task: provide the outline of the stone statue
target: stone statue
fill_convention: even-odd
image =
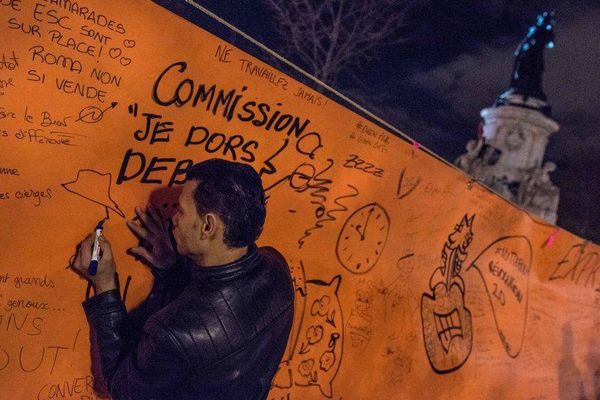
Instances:
[[[516,56],[511,79],[510,89],[513,94],[520,94],[526,97],[531,96],[546,101],[547,98],[542,89],[542,75],[544,68],[543,52],[545,48],[550,48],[554,47],[554,34],[553,29],[554,19],[554,12],[545,12],[538,16],[536,24],[530,28],[526,36],[519,45],[515,53]]]
[[[543,163],[545,150],[550,136],[559,130],[559,125],[551,118],[551,108],[542,89],[542,76],[544,69],[544,49],[553,47],[554,43],[553,20],[554,14],[550,12],[543,12],[516,49],[510,84],[510,88],[500,95],[491,107],[484,108],[481,112],[482,121],[485,128],[482,142],[471,140],[467,145],[467,152],[456,159],[453,163],[473,178],[503,197],[551,223],[556,223],[560,190],[550,182],[550,173],[557,167],[551,163]]]
[[[557,189],[551,182],[549,174],[556,169],[556,165],[552,162],[549,161],[544,163],[543,167],[538,167],[526,178],[522,182],[518,194],[518,203],[524,207],[533,206],[544,209],[550,208],[554,205],[555,199],[558,196]]]
[[[477,153],[471,155],[471,157],[476,156],[469,162],[469,170],[467,171],[472,177],[488,186],[492,184],[493,180],[493,176],[490,172],[496,164],[500,158],[502,151],[488,144],[485,144],[482,139],[480,144],[478,143]],[[458,158],[455,162],[459,162]],[[472,147],[474,152],[475,147]],[[464,163],[464,160],[459,160]],[[472,143],[471,146],[475,146]]]
[[[467,143],[466,148],[467,152],[459,157],[454,161],[454,165],[455,165],[467,173],[471,173],[471,167],[473,162],[478,156],[481,149],[483,145],[483,138],[478,140],[471,140]]]

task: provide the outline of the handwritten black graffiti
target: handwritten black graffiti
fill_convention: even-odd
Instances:
[[[346,159],[343,165],[344,167],[359,170],[377,177],[383,177],[384,170],[380,168],[377,168],[374,164],[367,162],[359,157],[359,156],[354,154],[350,154],[348,159]]]
[[[79,121],[90,124],[100,122],[103,118],[105,113],[109,110],[116,108],[119,102],[112,102],[111,105],[103,110],[95,106],[91,105],[84,108],[79,112],[79,118],[74,122],[79,122]]]
[[[548,279],[549,281],[558,280],[570,281],[584,288],[598,288],[596,281],[596,275],[600,268],[600,254],[594,250],[592,246],[588,246],[588,242],[582,242],[572,246],[558,263]]]
[[[14,49],[10,52],[13,54],[6,55],[3,51],[1,58],[0,59],[0,71],[5,70],[5,69],[11,71],[12,71],[19,67],[19,63],[18,61],[20,58],[16,56]]]
[[[342,200],[357,197],[359,193],[358,188],[357,188],[347,183],[347,186],[352,192],[348,194],[336,197],[333,202],[338,208],[329,209],[325,208],[324,204],[320,203],[315,212],[317,219],[314,225],[310,228],[304,231],[303,236],[298,241],[299,248],[302,248],[306,239],[317,230],[323,228],[323,224],[327,222],[332,222],[336,220],[334,213],[342,213],[348,210],[348,209],[345,205],[341,203]],[[315,192],[310,194],[313,196]]]
[[[306,163],[302,163],[291,173],[284,176],[270,185],[266,186],[265,190],[266,198],[269,199],[269,192],[285,182],[289,183],[290,187],[298,192],[302,192],[306,189],[306,185],[303,182],[298,185],[293,183],[299,181],[309,181],[315,177],[316,169],[312,164]],[[259,171],[259,176],[264,179],[264,175],[275,175],[278,171],[277,167],[274,163],[274,160],[286,149],[289,143],[289,139],[285,138],[282,145],[271,155],[267,159],[263,161],[263,165]]]
[[[246,98],[248,86],[232,89],[222,88],[215,84],[210,85],[206,83],[192,79],[186,72],[188,68],[188,63],[184,61],[178,61],[168,66],[159,74],[154,83],[152,91],[152,98],[155,103],[163,107],[191,107],[204,110],[215,116],[220,116],[230,121],[234,118],[240,122],[253,125],[253,129],[261,128],[266,132],[278,132],[291,139],[296,139],[296,151],[313,159],[316,151],[323,146],[320,133],[311,127],[311,120],[286,112],[283,103],[270,104],[258,101],[256,97]],[[162,83],[167,75],[171,79],[181,79],[175,91],[164,88]]]
[[[472,349],[473,335],[471,312],[465,305],[465,284],[461,274],[462,264],[467,255],[467,250],[473,238],[472,226],[475,215],[471,216],[465,215],[450,234],[442,249],[440,266],[434,270],[429,283],[431,293],[423,292],[421,299],[421,316],[424,342],[427,356],[433,370],[439,374],[449,373],[458,369],[467,361]]]
[[[109,173],[103,173],[90,169],[84,169],[78,171],[76,179],[72,181],[61,184],[67,191],[80,196],[92,202],[105,207],[106,211],[106,218],[109,219],[109,209],[113,211],[123,218],[125,218],[125,214],[121,210],[116,202],[112,199],[111,195],[112,175]]]
[[[400,175],[398,182],[396,193],[397,199],[402,199],[406,197],[410,194],[417,188],[421,181],[421,177],[413,177],[404,182],[406,172],[406,168],[403,168]]]
[[[521,351],[525,334],[528,310],[529,277],[533,257],[531,241],[526,236],[504,236],[491,243],[477,256],[466,270],[475,269],[481,277],[491,305],[497,331],[502,344],[508,356],[512,358],[517,358]]]
[[[259,176],[262,178],[264,174],[270,175],[274,174],[278,171],[276,167],[272,161],[282,152],[283,152],[289,143],[289,139],[285,138],[281,147],[277,149],[274,153],[263,162],[264,166],[259,170]],[[277,182],[280,183],[284,181],[289,178],[289,175]],[[265,190],[266,191],[269,189]]]
[[[327,194],[330,190],[332,180],[323,176],[326,172],[330,170],[334,164],[333,159],[327,159],[329,165],[325,167],[322,171],[317,172],[316,168],[311,164],[303,163],[293,172],[289,179],[290,185],[298,192],[310,191],[310,203],[316,206],[314,213],[316,221],[312,227],[305,230],[302,237],[298,239],[298,247],[302,248],[307,238],[313,234],[316,230],[323,228],[323,224],[327,222],[331,222],[336,220],[334,213],[339,213],[347,211],[346,206],[341,203],[342,200],[358,196],[359,192],[357,188],[347,183],[347,187],[351,189],[351,193],[336,197],[333,202],[338,208],[328,209],[326,205],[328,199]]]

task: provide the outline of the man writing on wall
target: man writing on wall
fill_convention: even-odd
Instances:
[[[293,288],[286,262],[274,248],[257,248],[254,243],[261,233],[266,214],[264,194],[259,175],[250,166],[217,159],[213,159],[195,165],[187,172],[187,181],[179,198],[178,209],[172,220],[177,253],[172,247],[166,222],[151,205],[146,212],[135,209],[143,225],[138,225],[130,221],[127,225],[148,245],[131,249],[133,253],[146,259],[152,266],[155,282],[150,296],[141,309],[142,333],[136,336],[133,315],[128,316],[117,289],[115,262],[109,241],[102,237],[100,242],[102,254],[96,276],[87,274],[94,238],[90,235],[80,246],[73,267],[93,283],[96,295],[84,302],[84,310],[97,339],[103,374],[114,399],[266,399],[273,376],[285,349],[293,318]]]

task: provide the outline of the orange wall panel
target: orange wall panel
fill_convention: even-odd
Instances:
[[[468,177],[401,139],[257,59],[150,2],[142,1],[66,3],[9,0],[0,2],[0,388],[1,397],[17,399],[91,399],[97,397],[88,326],[80,305],[86,294],[86,283],[66,268],[78,242],[108,215],[104,233],[112,240],[127,306],[132,309],[147,294],[152,280],[146,267],[125,253],[137,243],[124,222],[134,216],[134,207],[150,202],[171,212],[186,166],[215,156],[248,163],[261,173],[268,196],[268,219],[259,244],[276,246],[288,259],[296,289],[296,318],[286,353],[273,384],[270,399],[370,399],[377,398],[552,399],[577,392],[591,398],[598,395],[593,378],[598,369],[597,338],[600,257],[598,247],[564,231],[557,232],[471,181]]]

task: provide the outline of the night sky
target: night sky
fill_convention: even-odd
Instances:
[[[555,10],[555,49],[546,49],[543,87],[552,110],[552,117],[562,127],[551,139],[546,151],[546,159],[556,162],[558,169],[550,176],[561,192],[558,225],[596,243],[600,243],[600,38],[600,1],[486,0],[468,0],[458,1],[434,0],[414,2],[403,33],[409,39],[401,44],[384,48],[378,53],[379,57],[361,68],[342,75],[338,80],[337,89],[355,98],[368,109],[447,160],[452,161],[463,152],[467,141],[475,137],[480,110],[493,104],[496,98],[508,88],[514,60],[513,53],[538,13],[547,10]],[[284,40],[273,26],[271,12],[261,1],[197,0],[200,4],[276,51]],[[182,1],[156,0],[162,4],[267,62],[272,61],[263,52]],[[298,79],[297,74],[283,70]]]

